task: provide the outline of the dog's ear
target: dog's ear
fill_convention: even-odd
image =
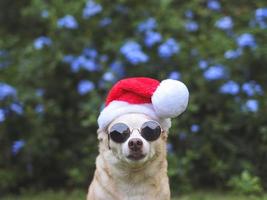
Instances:
[[[165,141],[167,141],[168,135],[168,131],[164,130],[161,135],[161,138]]]
[[[108,145],[108,138],[107,134],[105,130],[99,128],[97,131],[99,143],[99,151],[101,152],[105,152],[103,151],[109,150]]]
[[[101,142],[105,139],[106,133],[105,131],[99,128],[97,131],[98,137],[97,137],[100,142]]]

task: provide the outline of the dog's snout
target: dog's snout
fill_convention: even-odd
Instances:
[[[141,139],[137,138],[135,138],[131,139],[128,143],[129,149],[133,151],[137,151],[141,150],[141,149],[143,145],[143,143]]]

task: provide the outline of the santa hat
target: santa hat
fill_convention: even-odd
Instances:
[[[107,127],[114,119],[124,114],[131,113],[141,113],[145,114],[149,116],[153,119],[158,120],[167,130],[170,126],[170,119],[179,115],[184,112],[188,104],[189,94],[187,87],[181,82],[176,80],[168,79],[164,80],[160,82],[154,79],[145,77],[134,77],[120,80],[113,86],[108,95],[106,100],[105,107],[101,112],[98,118],[98,122],[99,128],[103,129]]]

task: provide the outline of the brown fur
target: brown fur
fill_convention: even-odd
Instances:
[[[154,142],[156,151],[153,157],[144,163],[138,165],[120,161],[108,147],[108,135],[103,131],[98,129],[99,149],[99,154],[96,160],[96,168],[93,180],[88,190],[87,200],[169,200],[170,196],[169,183],[167,175],[166,145],[167,133],[163,132],[158,140]]]

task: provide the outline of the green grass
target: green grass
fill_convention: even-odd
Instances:
[[[85,200],[86,196],[85,192],[79,191],[75,191],[70,193],[62,192],[58,192],[46,191],[48,192],[44,192],[36,194],[29,194],[29,193],[19,196],[10,195],[3,198],[3,200]],[[210,192],[197,192],[192,194],[182,195],[180,197],[172,198],[172,200],[267,200],[267,195],[258,197],[253,196],[237,195],[232,194],[228,193]]]
[[[196,192],[196,193],[185,195],[181,195],[180,197],[174,198],[172,199],[175,200],[267,200],[267,195],[261,196],[255,196],[243,195],[239,195],[231,193],[213,192]]]
[[[36,194],[32,193],[28,193],[18,196],[11,195],[3,198],[3,200],[84,200],[86,199],[86,195],[85,192],[80,191],[76,191],[68,193],[61,191],[59,192],[48,191],[39,193]]]

